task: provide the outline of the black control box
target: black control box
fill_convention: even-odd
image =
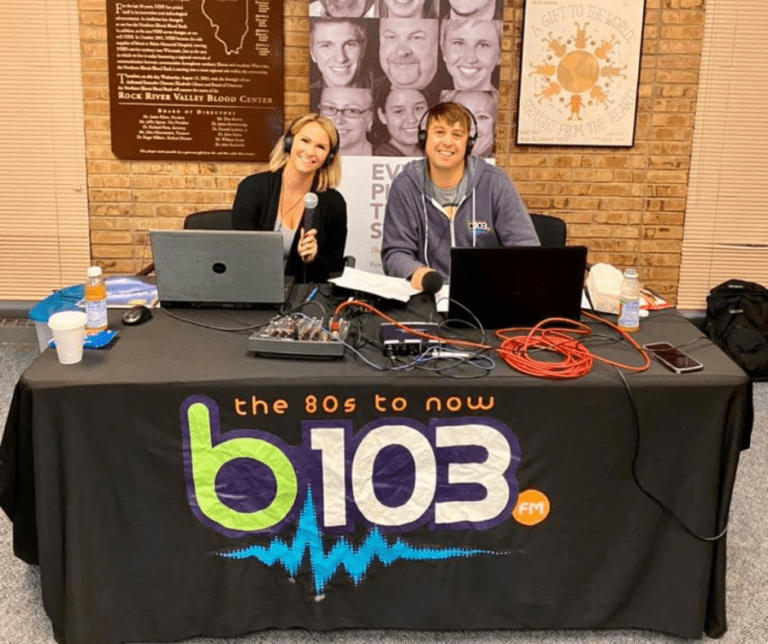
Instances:
[[[420,355],[431,348],[440,346],[440,340],[422,338],[410,333],[408,329],[432,335],[437,335],[439,331],[438,324],[429,322],[400,322],[406,329],[391,323],[382,323],[380,329],[380,340],[386,355],[395,356]]]

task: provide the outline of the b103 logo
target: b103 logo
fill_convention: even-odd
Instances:
[[[279,533],[286,524],[295,521],[307,493],[313,494],[323,532],[349,532],[358,521],[387,531],[404,532],[425,525],[434,530],[455,529],[487,529],[509,520],[520,490],[515,475],[521,459],[519,440],[507,426],[491,418],[472,417],[430,420],[428,426],[408,418],[379,419],[368,423],[355,435],[351,421],[302,421],[303,445],[291,446],[273,434],[251,429],[239,429],[222,432],[218,406],[210,397],[198,395],[187,398],[181,405],[184,459],[188,501],[197,517],[208,526],[231,537],[266,532]]]

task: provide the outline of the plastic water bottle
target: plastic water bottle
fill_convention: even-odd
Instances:
[[[108,328],[107,313],[107,294],[106,285],[102,275],[102,269],[98,266],[90,266],[87,272],[87,280],[85,286],[85,310],[87,318],[86,323],[86,333],[91,334],[98,333]]]
[[[640,287],[637,270],[633,268],[629,268],[624,271],[624,277],[620,285],[620,289],[618,326],[626,332],[631,333],[639,330],[640,294]]]

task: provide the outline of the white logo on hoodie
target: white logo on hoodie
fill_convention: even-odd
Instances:
[[[488,223],[484,221],[469,221],[468,225],[470,232],[474,232],[476,234],[483,232],[490,232],[490,227]]]

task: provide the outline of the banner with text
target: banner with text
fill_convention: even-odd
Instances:
[[[311,109],[331,118],[339,131],[344,180],[339,188],[348,203],[349,231],[346,253],[355,257],[359,269],[381,273],[380,241],[387,196],[392,179],[407,162],[423,156],[418,134],[426,111],[440,101],[452,100],[465,105],[474,115],[477,139],[472,153],[487,158],[493,156],[497,115],[503,3],[499,0],[480,0],[470,5],[460,0],[415,0],[405,3],[394,0],[316,0],[310,4]]]

